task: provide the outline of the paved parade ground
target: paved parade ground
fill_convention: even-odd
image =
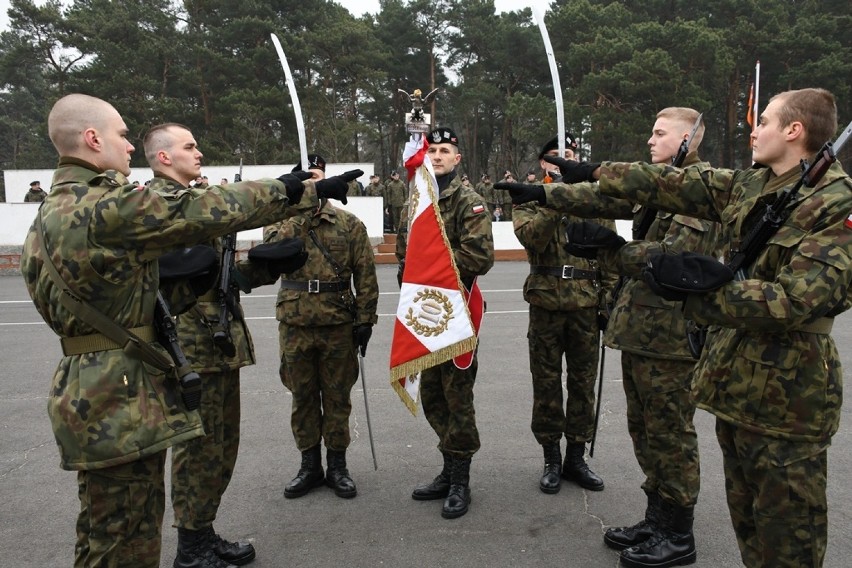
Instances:
[[[284,499],[283,487],[295,474],[301,461],[289,427],[290,396],[278,379],[277,324],[274,318],[275,286],[268,286],[242,298],[259,364],[242,369],[242,442],[236,470],[214,526],[225,539],[251,539],[257,550],[256,568],[311,567],[616,567],[619,554],[605,547],[601,537],[606,526],[636,523],[645,511],[640,473],[627,431],[618,351],[607,350],[601,421],[592,469],[603,477],[607,487],[601,492],[587,491],[565,481],[558,495],[546,495],[537,488],[544,458],[529,429],[532,399],[526,336],[528,313],[520,291],[529,265],[523,262],[500,262],[480,282],[488,307],[481,336],[475,401],[482,446],[471,464],[472,504],[468,515],[451,521],[440,517],[441,501],[417,502],[409,496],[414,485],[431,480],[442,467],[436,437],[421,413],[412,417],[390,386],[388,368],[392,325],[398,297],[395,265],[378,265],[380,292],[379,319],[366,355],[366,384],[379,469],[374,472],[364,410],[363,381],[353,389],[352,442],[347,457],[359,496],[345,501],[323,486],[298,499]],[[0,544],[2,567],[72,567],[77,510],[76,473],[62,471],[46,411],[49,380],[61,356],[58,338],[45,325],[31,303],[20,276],[0,277]],[[701,494],[694,514],[698,567],[732,567],[741,565],[725,502],[722,466],[711,414],[696,412],[701,456]],[[852,419],[847,409],[828,455],[829,543],[825,566],[840,568],[852,563]],[[852,368],[852,316],[848,312],[836,320],[833,335],[841,354],[847,380]],[[167,500],[161,566],[170,568],[177,545],[170,506]]]

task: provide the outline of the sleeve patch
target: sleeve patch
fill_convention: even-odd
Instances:
[[[480,204],[476,204],[472,208],[473,213],[478,214],[483,213],[484,211],[484,206]],[[852,216],[849,218],[852,219]],[[848,225],[849,221],[847,221]]]
[[[852,229],[852,215],[851,213],[847,219],[846,218],[845,224],[846,228],[851,229]]]

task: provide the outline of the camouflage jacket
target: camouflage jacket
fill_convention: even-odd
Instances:
[[[379,197],[385,198],[385,187],[380,183],[369,183],[366,187],[366,196]]]
[[[199,299],[192,308],[176,317],[176,323],[179,342],[183,351],[193,370],[200,373],[209,373],[239,368],[256,363],[253,343],[243,315],[238,292],[234,292],[237,314],[228,314],[230,335],[236,350],[234,357],[228,357],[213,343],[213,334],[219,323],[222,311],[217,295],[217,286]],[[274,283],[279,275],[270,275],[265,266],[257,266],[249,261],[237,261],[235,267],[253,287]],[[172,194],[187,188],[175,180],[157,174],[147,185],[148,189]],[[204,244],[214,247],[221,255],[223,247],[223,238],[218,238]]]
[[[485,201],[489,206],[493,207],[497,205],[497,201],[494,188],[493,183],[489,182],[481,182],[476,186],[475,190]]]
[[[483,199],[473,191],[462,187],[459,178],[454,178],[438,198],[438,205],[446,234],[461,280],[470,280],[477,276],[486,274],[494,264],[494,247],[491,218]],[[401,261],[406,257],[408,222],[408,208],[404,208],[397,239],[396,252],[397,258]]]
[[[326,202],[317,215],[316,208],[300,208],[300,213],[283,222],[267,227],[264,232],[264,242],[273,242],[290,237],[299,237],[304,241],[308,257],[306,264],[296,272],[284,275],[281,279],[304,282],[315,279],[324,282],[344,281],[352,284],[345,291],[312,293],[304,291],[281,288],[277,296],[276,316],[279,321],[295,326],[311,326],[334,325],[350,322],[357,324],[375,324],[377,320],[378,287],[374,256],[365,226],[355,215]],[[311,229],[343,271],[339,274],[308,233]]]
[[[730,282],[712,293],[691,295],[684,305],[685,315],[697,322],[720,327],[711,333],[697,366],[693,390],[699,406],[732,423],[774,437],[827,444],[838,428],[842,398],[842,372],[836,346],[825,325],[852,305],[852,181],[836,162],[815,188],[802,188],[789,216],[748,271],[746,279]],[[768,167],[743,171],[679,169],[641,164],[603,163],[601,171],[600,191],[723,223],[723,241],[734,251],[779,192],[794,185],[802,172],[798,166],[777,177]]]
[[[407,199],[407,185],[400,179],[388,181],[385,187],[388,206],[400,207],[404,205]]]
[[[28,190],[24,198],[24,202],[42,202],[46,198],[47,194],[42,188],[37,191]]]
[[[47,249],[62,278],[82,298],[125,329],[152,325],[158,282],[158,258],[169,250],[205,242],[232,231],[251,228],[279,219],[288,204],[284,185],[276,180],[246,182],[205,190],[185,190],[172,195],[137,188],[115,171],[98,172],[95,167],[75,159],[62,158],[53,178],[51,191],[41,207]],[[180,400],[175,372],[164,373],[116,348],[62,357],[54,374],[48,401],[48,411],[61,456],[61,467],[75,470],[98,469],[137,460],[204,433],[198,413],[187,411]],[[54,332],[63,337],[85,336],[97,332],[63,307],[59,300],[61,292],[44,268],[41,242],[33,224],[23,247],[21,271],[37,310]],[[152,346],[166,356],[165,350],[154,342]],[[305,201],[312,199],[306,189]]]
[[[566,311],[599,306],[601,302],[602,284],[602,277],[595,262],[568,254],[564,247],[566,243],[565,227],[568,223],[580,220],[549,208],[542,207],[534,203],[528,203],[514,208],[513,223],[515,234],[526,250],[530,265],[553,267],[572,266],[576,269],[598,273],[594,279],[581,278],[573,279],[544,274],[528,274],[524,286],[524,299],[531,304],[550,310]],[[613,221],[600,219],[597,221],[615,231],[615,226]],[[614,279],[608,277],[605,285],[611,287]]]

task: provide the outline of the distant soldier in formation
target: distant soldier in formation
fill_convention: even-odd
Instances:
[[[395,232],[400,229],[400,221],[403,209],[408,197],[407,185],[400,179],[399,171],[392,171],[391,178],[385,185],[389,210],[391,219],[392,229]]]
[[[26,194],[24,198],[24,202],[42,202],[47,197],[47,193],[42,189],[40,185],[40,181],[34,181],[30,183],[30,187]]]

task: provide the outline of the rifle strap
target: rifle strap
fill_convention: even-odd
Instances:
[[[342,275],[343,269],[341,265],[336,261],[328,250],[320,240],[313,228],[309,228],[308,233],[314,243],[331,265],[336,274],[338,281],[344,282]],[[346,296],[342,296],[348,305],[349,310],[353,316],[353,321],[357,319],[357,310],[353,302],[346,301]],[[346,279],[347,289],[350,289],[348,280]]]
[[[60,299],[60,304],[82,321],[97,330],[106,338],[110,339],[129,356],[141,360],[150,364],[161,371],[168,371],[173,367],[172,362],[165,356],[156,350],[147,342],[134,333],[122,327],[74,293],[62,278],[53,262],[47,246],[40,208],[36,220],[36,226],[41,245],[45,266],[52,281],[61,290]]]

